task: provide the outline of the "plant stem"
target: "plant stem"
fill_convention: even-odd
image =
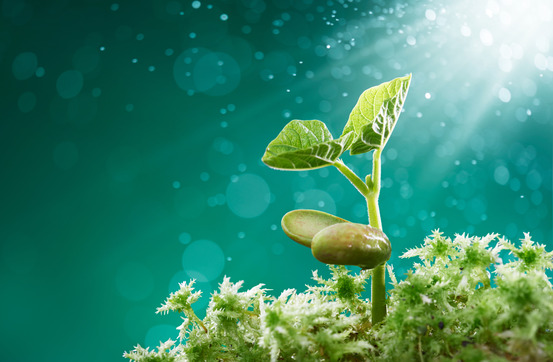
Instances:
[[[366,183],[361,180],[353,171],[346,166],[342,160],[338,159],[333,164],[352,184],[366,199],[370,192],[369,188]]]
[[[342,160],[338,160],[332,164],[355,186],[355,188],[366,198],[369,218],[369,224],[373,227],[382,230],[378,200],[380,191],[381,177],[381,149],[375,149],[373,156],[373,165],[372,176],[367,177],[367,183],[363,182],[355,173],[344,164]],[[386,296],[385,273],[385,263],[373,269],[372,278],[371,298],[372,304],[372,324],[375,325],[383,321],[386,315]]]
[[[372,278],[371,296],[372,306],[372,322],[373,326],[383,321],[386,315],[386,295],[385,272],[385,263],[373,269]],[[367,196],[366,195],[369,220],[370,225],[375,228],[382,230],[378,201],[380,190],[381,168],[380,159],[381,153],[381,149],[375,149],[373,156],[373,167],[371,187]]]

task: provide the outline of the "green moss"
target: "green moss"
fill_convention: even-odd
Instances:
[[[345,267],[330,266],[331,277],[326,279],[313,272],[314,284],[301,294],[291,289],[274,298],[260,285],[240,292],[242,282],[232,283],[227,277],[220,285],[219,290],[213,293],[205,318],[201,321],[194,315],[190,305],[200,296],[193,290],[193,283],[182,283],[179,291],[172,294],[157,312],[178,311],[187,317],[180,328],[179,343],[169,340],[152,351],[139,346],[123,356],[135,361],[236,360],[254,361],[259,360],[344,361],[395,361],[399,360],[450,361],[502,361],[509,360],[532,361],[553,360],[553,290],[545,271],[553,267],[553,253],[546,252],[544,246],[533,242],[527,234],[518,247],[494,234],[482,238],[459,235],[451,239],[436,231],[420,247],[407,251],[402,257],[418,257],[421,261],[399,282],[390,266],[388,272],[393,285],[388,297],[388,317],[378,328],[371,328],[370,301],[360,296],[371,276],[371,271],[352,272]],[[499,255],[502,250],[509,250],[511,260],[503,260]]]

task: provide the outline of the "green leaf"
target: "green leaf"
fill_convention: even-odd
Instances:
[[[306,121],[294,120],[287,124],[279,134],[276,139],[269,143],[265,153],[262,158],[263,162],[270,167],[283,170],[300,170],[313,169],[331,165],[346,150],[347,150],[353,139],[353,132],[346,132],[338,139],[334,140],[331,134],[323,122],[316,120],[308,120]]]
[[[412,75],[404,76],[371,88],[363,92],[351,113],[347,123],[343,130],[343,134],[348,134],[354,131],[355,137],[350,147],[350,151],[351,155],[364,153],[376,149],[382,149],[385,145],[396,124],[405,100]]]

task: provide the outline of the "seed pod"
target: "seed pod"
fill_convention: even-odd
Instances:
[[[348,221],[324,212],[315,210],[293,210],[284,215],[281,224],[284,232],[293,240],[305,246],[310,247],[313,237],[320,231],[329,226],[339,223],[348,223]]]
[[[372,269],[388,260],[391,255],[391,244],[385,234],[380,230],[364,224],[348,223],[339,223],[327,227],[316,234],[313,238],[311,245],[312,252],[315,258],[324,263],[330,264],[351,265],[359,266],[364,269]]]

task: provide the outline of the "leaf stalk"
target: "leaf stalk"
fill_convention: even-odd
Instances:
[[[339,159],[332,164],[351,182],[351,183],[366,199],[370,193],[370,189],[366,183],[362,181],[363,180],[356,175],[351,169],[347,167],[341,159]]]

